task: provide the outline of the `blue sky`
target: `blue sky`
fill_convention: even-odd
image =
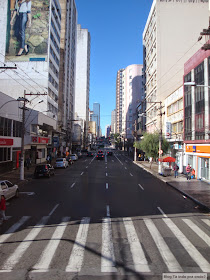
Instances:
[[[115,100],[116,80],[117,71],[120,69],[132,64],[142,64],[143,60],[142,35],[153,0],[75,0],[78,14],[78,24],[81,24],[81,27],[89,30],[91,38],[90,82],[90,101],[89,106],[92,111],[94,101],[100,103],[101,107],[101,123],[102,133],[105,134],[105,126],[111,123],[111,111],[115,109],[116,104]]]

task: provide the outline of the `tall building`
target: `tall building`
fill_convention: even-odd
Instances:
[[[43,1],[31,1],[31,5],[27,3],[27,10],[31,15],[31,28],[26,27],[25,34],[25,38],[17,36],[17,30],[9,23],[14,20],[18,15],[15,11],[15,0],[9,1],[0,1],[0,12],[1,16],[0,25],[0,29],[2,36],[0,43],[1,63],[5,66],[5,70],[0,76],[0,91],[5,94],[15,99],[25,96],[29,102],[25,105],[31,109],[30,117],[28,114],[27,122],[35,110],[37,115],[34,119],[37,123],[27,123],[27,132],[29,136],[25,140],[25,152],[29,153],[32,149],[37,157],[34,159],[40,162],[46,160],[47,153],[54,151],[53,140],[53,134],[56,129],[56,123],[58,111],[59,72],[60,56],[61,15],[61,8],[58,0],[50,0],[48,5]]]
[[[138,103],[142,100],[143,95],[142,80],[142,71],[143,65],[134,64],[127,67],[123,70],[122,69],[118,71],[117,78],[116,96],[117,132],[122,134],[125,139],[133,138],[132,132],[135,128],[135,122],[137,122],[137,107]]]
[[[96,134],[97,132],[97,137],[100,137],[101,134],[100,129],[100,104],[96,102],[94,103],[93,104],[93,113],[92,120],[96,122],[96,127],[97,131]]]
[[[87,29],[81,28],[81,25],[77,25],[77,42],[76,65],[76,72],[75,95],[75,118],[79,120],[83,120],[82,125],[82,130],[84,134],[84,141],[86,141],[88,134],[89,109],[89,101],[90,79],[90,34]]]
[[[184,83],[184,139],[185,147],[184,151],[185,155],[184,162],[184,167],[186,167],[188,163],[195,169],[196,174],[196,178],[210,181],[210,90],[209,92],[210,84],[210,50],[205,51],[200,49],[184,64],[184,75],[183,79]]]
[[[71,140],[72,132],[75,106],[75,89],[76,67],[76,52],[77,30],[77,12],[75,2],[75,0],[59,0],[61,5],[62,16],[61,21],[61,29],[60,52],[59,79],[59,96],[58,125],[58,129],[62,134],[63,136],[60,140],[60,149],[63,151],[66,145],[71,147]],[[63,142],[64,148],[62,145]]]
[[[143,32],[144,58],[144,63],[145,85],[147,105],[146,110],[147,119],[146,126],[148,132],[152,132],[155,130],[160,129],[160,117],[157,116],[160,114],[160,104],[163,105],[165,98],[177,90],[181,86],[184,72],[184,62],[186,61],[200,48],[201,42],[198,42],[198,38],[202,29],[208,26],[209,21],[208,0],[204,0],[190,1],[192,0],[178,1],[154,0]],[[156,103],[154,102],[163,102],[161,103]]]
[[[111,113],[111,133],[115,134],[116,132],[116,109],[114,109]]]
[[[121,133],[122,129],[122,103],[123,85],[123,75],[124,69],[119,69],[117,73],[116,84],[116,131],[117,133]]]

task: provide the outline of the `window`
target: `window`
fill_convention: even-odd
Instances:
[[[0,148],[0,162],[5,161],[9,161],[10,159],[11,148]]]
[[[1,186],[2,191],[3,190],[7,189],[7,186],[4,181],[3,183],[2,181]]]
[[[184,86],[184,90],[185,106],[184,111],[185,109],[185,140],[192,140],[192,105],[191,87],[192,86]],[[191,72],[184,77],[184,82],[190,82],[191,80]]]

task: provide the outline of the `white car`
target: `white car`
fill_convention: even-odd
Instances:
[[[79,160],[78,159],[78,158],[77,154],[71,154],[70,156],[73,161]]]
[[[6,200],[7,200],[15,196],[16,197],[20,196],[19,195],[19,192],[18,185],[14,184],[13,185],[10,181],[6,180],[1,180],[0,183],[0,196],[3,195],[4,195]]]
[[[56,159],[55,168],[64,168],[68,167],[68,160],[67,162],[66,158],[58,158]]]

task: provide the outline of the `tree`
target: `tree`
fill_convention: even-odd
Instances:
[[[151,157],[156,160],[159,156],[159,138],[160,136],[158,132],[154,133],[145,133],[142,140],[134,143],[134,147],[135,147],[138,149],[140,149],[146,153],[144,154],[148,157]],[[168,151],[169,145],[169,144],[165,138],[163,136],[161,147],[163,151],[163,153],[166,153]]]

